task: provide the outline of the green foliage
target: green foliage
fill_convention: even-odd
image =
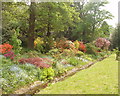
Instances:
[[[71,57],[67,59],[68,63],[75,66],[79,64],[80,64],[80,60],[78,60],[78,59],[74,57]]]
[[[41,69],[35,67],[34,65],[30,64],[14,64],[10,59],[6,59],[6,58],[2,56],[3,57],[0,57],[1,60],[2,58],[1,62],[2,61],[0,68],[0,70],[2,73],[1,83],[0,81],[1,84],[1,88],[2,86],[3,93],[11,93],[22,86],[26,85],[27,84],[31,84],[29,83],[33,82],[37,80],[38,80],[42,79],[40,77],[41,73]]]
[[[57,63],[54,69],[55,71],[55,75],[58,76],[59,76],[67,71],[67,67],[66,69],[62,63],[59,62],[61,61],[57,62]]]
[[[104,20],[109,19],[111,19],[113,17],[110,12],[107,11],[102,9],[102,7],[103,7],[107,4],[106,0],[105,2],[95,2],[97,3],[87,2],[83,3],[75,2],[76,9],[79,13],[79,17],[82,19],[76,24],[76,28],[72,30],[74,31],[72,33],[71,31],[70,37],[74,39],[72,40],[76,40],[76,39],[81,41],[81,40],[85,42],[90,42],[97,38],[98,37],[102,35],[103,36],[108,36],[109,34],[108,29],[107,31],[108,27],[107,24],[104,23]],[[102,27],[104,29],[101,29]],[[101,33],[100,31],[101,30]]]
[[[46,53],[47,52],[54,47],[54,39],[51,35],[51,37],[47,37],[47,35],[44,39],[44,44],[43,45],[44,51],[42,51]]]
[[[108,27],[110,27],[107,23],[106,21],[102,21],[104,22],[102,23],[100,28],[96,28],[98,29],[96,30],[99,35],[99,37],[108,38],[110,34],[110,28]]]
[[[117,59],[119,63],[120,61],[120,52],[119,50],[116,54],[116,61]]]
[[[120,61],[120,50],[119,52],[118,48],[114,49],[113,48],[113,53],[116,54],[116,60]]]
[[[60,49],[57,48],[49,50],[50,51],[46,54],[48,54],[52,55],[59,54],[59,50]]]
[[[91,54],[97,55],[96,54],[96,52],[94,50],[95,46],[91,44],[86,44],[87,51],[86,52],[86,53]]]
[[[20,53],[21,49],[22,51],[21,42],[22,44],[21,40],[17,37],[20,35],[19,32],[21,30],[18,29],[14,30],[13,29],[13,34],[11,40],[11,45],[15,46],[13,48],[15,53]]]
[[[31,50],[26,54],[29,54],[29,57],[38,57],[41,56],[41,53],[37,51],[33,50]],[[30,56],[30,55],[31,55],[32,56]]]
[[[120,38],[119,29],[119,24],[114,30],[112,33],[111,38],[111,48],[114,49],[120,46],[119,43],[120,39],[118,38]]]
[[[25,38],[26,32],[28,29],[27,30],[28,24],[27,24],[28,22],[27,17],[28,19],[28,11],[27,13],[28,6],[26,6],[26,4],[22,2],[14,3],[16,2],[3,2],[2,5],[2,10],[3,8],[2,13],[2,21],[3,19],[2,24],[2,42],[4,43],[10,41],[13,34],[12,30],[17,30],[15,29],[19,27],[20,31],[20,37],[24,38],[23,39],[24,42]]]
[[[75,56],[75,51],[71,49],[64,49],[62,53],[63,56],[69,56],[67,57]]]
[[[41,76],[40,75],[41,80],[52,80],[55,74],[54,75],[54,71],[52,67],[48,68],[46,68],[42,69]]]
[[[102,34],[104,35],[104,33],[108,35],[108,32],[106,31],[108,28],[107,24],[104,21],[107,19],[111,19],[112,16],[111,15],[108,11],[102,9],[101,7],[108,3],[104,2],[94,3],[89,2],[82,4],[84,3],[72,2],[60,2],[54,3],[56,2],[36,3],[34,4],[33,9],[34,10],[32,14],[30,16],[30,12],[29,10],[32,4],[31,2],[31,5],[27,5],[27,3],[20,2],[14,3],[16,2],[4,2],[2,7],[3,7],[2,13],[3,21],[3,32],[2,36],[3,38],[3,42],[5,42],[11,40],[12,34],[11,30],[16,30],[19,26],[20,37],[19,35],[20,39],[24,42],[22,43],[25,47],[26,46],[26,42],[33,41],[32,39],[34,39],[37,37],[44,37],[44,42],[43,46],[38,44],[36,50],[40,50],[44,53],[49,51],[53,45],[52,40],[53,42],[53,36],[55,39],[64,36],[64,37],[68,37],[68,39],[75,40],[81,40],[87,42],[89,42],[95,39]],[[33,29],[33,32],[31,32],[34,38],[31,37],[31,39],[29,41],[27,41],[29,34],[28,29],[30,29],[29,26],[31,24],[35,25]],[[32,18],[36,20],[31,21],[31,23],[28,22],[28,18],[32,15],[36,15]],[[33,49],[33,44],[31,44],[31,45]],[[32,22],[35,21],[34,23]],[[100,34],[97,33],[99,32]]]
[[[96,52],[98,48],[96,47],[94,47],[96,46],[91,43],[87,43],[86,45],[86,49],[87,49],[86,53],[96,55]]]
[[[9,59],[8,59],[2,55],[0,56],[0,60],[2,64],[0,67],[4,67],[5,66],[6,67],[12,65],[12,61]]]
[[[35,51],[36,50],[39,52],[44,52],[45,51],[43,45],[38,43],[35,47]]]
[[[81,51],[77,51],[76,56],[80,57],[81,56],[85,54]]]

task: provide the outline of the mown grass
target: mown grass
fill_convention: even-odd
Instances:
[[[63,81],[58,82],[54,84],[52,84],[46,88],[37,93],[38,94],[118,94],[118,63],[115,59],[115,55],[111,55],[111,56],[102,61],[95,64],[89,68],[81,71],[72,76],[68,78]]]

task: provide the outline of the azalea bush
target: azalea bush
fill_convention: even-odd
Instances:
[[[61,52],[62,51],[65,49],[74,49],[75,47],[73,42],[69,40],[68,41],[65,37],[65,39],[62,39],[55,42],[57,43],[53,44],[57,47],[55,48],[61,48]]]
[[[15,55],[13,51],[12,50],[13,46],[7,43],[3,43],[5,44],[0,45],[0,53],[6,57],[11,59],[12,61],[14,59]]]
[[[110,41],[104,38],[98,38],[97,40],[96,38],[95,44],[96,46],[102,49],[108,49],[110,45]]]
[[[75,41],[74,42],[75,48],[81,51],[86,52],[86,47],[83,43],[83,42],[77,40]]]
[[[38,37],[38,39],[37,37],[34,41],[34,46],[35,50],[42,52],[44,51],[43,46],[44,43],[43,38]]]
[[[7,43],[3,43],[5,44],[0,45],[0,53],[3,54],[4,54],[12,50],[13,46]]]
[[[82,43],[84,42],[79,41],[79,48],[77,48],[81,51],[86,52],[86,46]]]
[[[56,45],[57,48],[61,48],[61,52],[65,51],[63,50],[65,49],[69,49],[74,51],[75,54],[77,51],[81,51],[86,52],[86,47],[84,43],[80,41],[77,40],[73,42],[69,40],[65,39],[66,40],[61,40],[57,41],[55,45]]]

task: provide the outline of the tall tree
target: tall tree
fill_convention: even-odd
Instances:
[[[111,13],[105,10],[102,10],[101,7],[102,7],[106,4],[108,3],[106,2],[98,2],[94,3],[90,2],[85,3],[85,0],[81,1],[84,3],[77,3],[77,5],[75,3],[76,8],[77,7],[77,11],[79,12],[81,20],[78,25],[77,29],[76,29],[74,34],[72,34],[78,38],[75,39],[83,40],[85,42],[89,42],[97,38],[98,36],[99,38],[97,31],[99,27],[100,29],[101,24],[102,26],[103,21],[107,19],[111,19],[112,16]],[[78,37],[78,34],[82,35]],[[83,7],[80,7],[81,6]]]
[[[29,9],[29,26],[28,35],[28,39],[27,44],[28,42],[28,48],[33,49],[34,47],[34,41],[35,37],[34,39],[35,33],[35,16],[36,18],[35,13],[35,2],[31,2]]]
[[[15,30],[19,28],[20,29],[20,33],[21,37],[23,33],[25,34],[27,30],[28,27],[27,24],[28,26],[27,22],[28,24],[27,20],[28,16],[27,9],[28,11],[28,6],[23,2],[16,2],[18,3],[12,2],[2,2],[2,39],[3,43],[6,42],[10,41],[13,34],[14,34],[12,30],[14,29]]]
[[[103,22],[100,27],[101,28],[96,28],[99,30],[96,30],[98,34],[100,37],[109,38],[110,34],[110,26],[106,23],[108,22],[104,21]]]

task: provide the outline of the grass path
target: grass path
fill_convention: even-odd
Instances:
[[[115,59],[115,55],[111,55],[111,56],[107,58],[102,61],[95,64],[89,68],[81,71],[72,76],[68,78],[63,81],[58,82],[54,84],[52,84],[46,88],[37,93],[38,94],[118,94],[118,63]]]

